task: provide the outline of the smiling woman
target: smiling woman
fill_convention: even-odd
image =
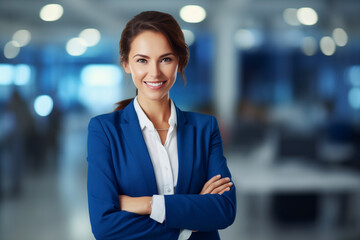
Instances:
[[[127,73],[132,75],[133,82],[138,90],[138,100],[141,106],[144,104],[144,98],[154,101],[164,100],[169,101],[168,97],[169,91],[175,82],[178,69],[178,60],[166,38],[163,34],[151,31],[145,31],[137,36],[133,41],[129,55],[129,61],[123,63],[124,68]]]
[[[133,82],[137,89],[137,96],[133,99],[122,101],[113,113],[101,115],[91,119],[89,124],[88,147],[88,194],[90,218],[94,236],[99,239],[219,239],[218,229],[226,228],[234,222],[236,209],[235,187],[231,181],[231,175],[223,155],[222,142],[217,122],[214,117],[197,113],[181,111],[170,98],[169,92],[176,80],[177,72],[183,74],[189,58],[188,49],[181,28],[171,15],[159,12],[143,12],[132,19],[124,29],[120,42],[121,63],[126,73],[131,74]]]

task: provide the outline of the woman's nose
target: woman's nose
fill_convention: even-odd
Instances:
[[[150,76],[154,78],[157,78],[160,74],[160,69],[158,64],[156,63],[155,63],[151,65],[150,70]]]

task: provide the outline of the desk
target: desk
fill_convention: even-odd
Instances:
[[[314,239],[354,239],[360,237],[360,174],[354,171],[347,169],[326,169],[308,165],[293,163],[289,163],[280,165],[273,164],[263,165],[242,161],[240,156],[228,158],[228,164],[233,176],[233,180],[237,188],[238,208],[237,217],[233,231],[237,231],[237,235],[244,237],[238,239],[274,239],[278,240],[283,239]],[[283,229],[276,227],[269,214],[270,201],[271,197],[274,193],[303,193],[313,192],[319,194],[321,198],[319,213],[320,211],[320,216],[315,226],[308,227],[303,229]],[[340,212],[340,208],[337,196],[340,193],[344,193],[349,194],[350,198],[346,215],[348,222],[347,226],[337,227],[336,220]],[[296,236],[291,236],[294,232]],[[250,210],[252,205],[253,211]]]

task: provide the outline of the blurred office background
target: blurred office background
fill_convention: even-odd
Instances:
[[[360,161],[359,157],[360,127],[360,0],[346,0],[289,1],[281,0],[199,0],[195,1],[155,0],[67,0],[51,1],[29,0],[0,0],[0,239],[9,240],[28,239],[44,240],[51,239],[84,240],[93,239],[88,219],[86,189],[86,147],[87,127],[90,117],[112,111],[116,101],[135,96],[135,89],[129,76],[125,76],[119,65],[118,43],[122,30],[129,19],[143,10],[158,10],[170,13],[180,22],[190,49],[191,59],[186,71],[187,85],[179,78],[170,95],[181,109],[215,114],[220,124],[226,157],[237,188],[238,208],[236,221],[230,228],[220,231],[222,239],[267,240],[275,239],[346,240],[360,239]]]

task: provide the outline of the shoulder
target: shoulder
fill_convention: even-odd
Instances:
[[[205,126],[210,127],[215,123],[216,125],[216,118],[212,115],[205,114],[196,112],[186,111],[181,111],[181,115],[184,119],[184,120],[190,124],[198,126]]]
[[[98,115],[96,116],[91,118],[89,123],[89,127],[94,126],[98,126],[107,127],[115,125],[115,124],[121,120],[123,112],[123,110],[119,110],[114,112]]]

